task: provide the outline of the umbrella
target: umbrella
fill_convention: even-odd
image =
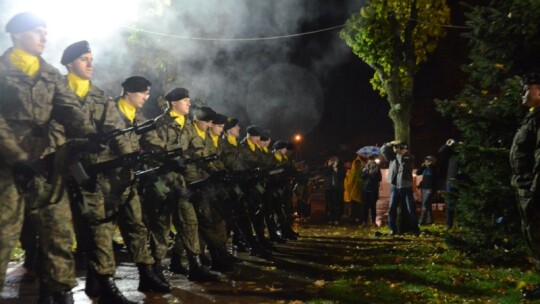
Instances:
[[[372,154],[376,155],[380,155],[380,147],[372,146],[366,146],[361,148],[355,153],[362,157],[367,157]]]

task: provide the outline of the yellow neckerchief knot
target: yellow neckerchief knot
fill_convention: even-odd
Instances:
[[[261,149],[266,153],[268,153],[268,147],[262,147]]]
[[[530,112],[534,112],[535,110],[538,106],[534,106],[529,109]]]
[[[68,73],[67,77],[68,83],[73,92],[79,97],[83,99],[85,98],[88,93],[90,89],[90,80],[86,79],[83,79],[74,74],[70,73]]]
[[[248,138],[246,141],[249,147],[252,152],[255,152],[256,148],[256,147],[255,143],[251,142]]]
[[[289,159],[287,155],[283,155],[283,157],[286,161],[287,160]]]
[[[283,158],[283,155],[281,153],[275,152],[274,155],[276,159],[280,162],[282,162]]]
[[[134,106],[130,104],[122,98],[121,97],[118,103],[118,106],[120,110],[126,117],[131,123],[133,123],[137,112],[137,110]]]
[[[206,132],[202,130],[198,127],[197,123],[194,123],[195,128],[198,135],[203,139],[207,138],[206,137]]]
[[[33,55],[26,52],[18,48],[13,48],[12,52],[10,53],[9,58],[12,64],[19,69],[24,73],[30,77],[34,77],[39,70],[40,66],[40,62],[38,56]]]
[[[170,116],[175,118],[175,122],[179,124],[177,125],[180,125],[180,127],[182,130],[185,124],[185,116],[176,112],[173,110],[170,111]]]
[[[211,138],[213,142],[215,147],[219,147],[218,146],[219,135],[214,135],[210,133],[209,133]]]
[[[237,139],[237,138],[231,135],[228,135],[227,138],[228,142],[232,145],[236,147],[238,146]]]

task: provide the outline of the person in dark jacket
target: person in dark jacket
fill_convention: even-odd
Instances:
[[[420,233],[416,216],[416,207],[412,190],[412,173],[414,161],[414,156],[409,153],[407,144],[398,140],[383,144],[381,148],[381,153],[386,160],[390,162],[387,180],[391,185],[391,189],[388,218],[388,224],[391,231],[391,236],[403,232],[405,226],[418,236]],[[397,211],[400,204],[405,204],[402,210],[406,215],[402,218],[406,221],[400,225],[399,231],[397,225]]]
[[[446,207],[446,225],[447,229],[451,229],[454,224],[454,219],[456,199],[454,198],[457,196],[456,189],[455,185],[458,179],[460,165],[458,159],[458,155],[455,150],[456,140],[451,138],[438,150],[440,158],[441,159],[447,160],[446,189],[445,203]]]
[[[336,156],[331,156],[324,170],[325,184],[325,192],[326,212],[329,218],[330,224],[338,225],[342,215],[344,207],[343,195],[344,193],[344,181],[346,173],[343,162]]]
[[[435,157],[431,156],[426,156],[421,166],[417,169],[416,174],[418,176],[422,176],[422,180],[419,186],[421,190],[422,196],[422,212],[419,221],[419,225],[428,224],[433,224],[432,205],[432,200],[433,196],[436,192],[437,184],[437,172],[435,164]]]
[[[364,210],[362,214],[362,223],[367,225],[369,214],[371,214],[371,222],[373,226],[376,226],[376,203],[379,197],[379,187],[382,177],[379,165],[377,163],[375,160],[376,156],[372,154],[368,156],[368,161],[362,171],[363,185],[362,193]]]

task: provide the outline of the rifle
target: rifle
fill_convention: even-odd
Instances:
[[[218,154],[212,154],[210,155],[197,158],[179,159],[173,162],[165,162],[163,165],[145,170],[139,170],[134,173],[135,176],[143,179],[146,178],[151,178],[160,176],[172,172],[179,172],[185,170],[185,165],[193,163],[206,162],[210,162],[218,159]]]
[[[285,170],[282,168],[280,168],[269,170],[264,169],[258,166],[257,168],[238,171],[219,171],[212,174],[208,177],[203,179],[192,182],[187,186],[190,188],[197,189],[211,182],[241,182],[257,180],[263,178],[276,175],[281,173]]]
[[[186,153],[190,153],[203,149],[201,148],[191,148],[184,151],[181,147],[176,149],[170,150],[143,152],[134,152],[120,156],[114,159],[90,165],[86,167],[79,162],[73,164],[69,166],[70,171],[78,184],[81,185],[91,179],[91,177],[96,176],[97,174],[113,170],[120,167],[133,167],[151,160],[155,160],[170,165],[170,161],[182,156]]]

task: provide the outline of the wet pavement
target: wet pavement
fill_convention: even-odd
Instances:
[[[348,235],[359,229],[366,229],[366,235],[371,235],[382,228],[370,227],[361,227],[351,224],[332,226],[324,224],[324,204],[320,199],[312,204],[312,218],[305,222],[296,223],[295,230],[299,232],[301,237],[295,241],[289,241],[285,244],[276,244],[277,249],[271,261],[252,256],[244,252],[233,252],[239,261],[234,272],[223,274],[222,282],[201,284],[188,281],[185,276],[173,274],[167,271],[173,290],[171,294],[144,293],[137,292],[138,274],[136,266],[130,262],[126,253],[119,252],[116,278],[119,289],[131,300],[143,303],[188,303],[193,304],[216,303],[300,303],[318,297],[317,281],[338,279],[340,274],[334,266],[351,263],[344,258],[352,251],[358,251],[361,243],[370,241],[366,239],[351,239]],[[9,265],[5,287],[0,296],[0,303],[35,303],[38,295],[38,284],[35,276],[27,272],[20,262]],[[98,302],[87,297],[84,292],[85,280],[85,272],[81,271],[78,275],[78,286],[73,289],[76,302],[80,304]],[[387,198],[382,197],[378,204],[378,215],[383,225],[388,204]],[[435,215],[443,213],[435,211]],[[164,260],[166,266],[169,260]]]

